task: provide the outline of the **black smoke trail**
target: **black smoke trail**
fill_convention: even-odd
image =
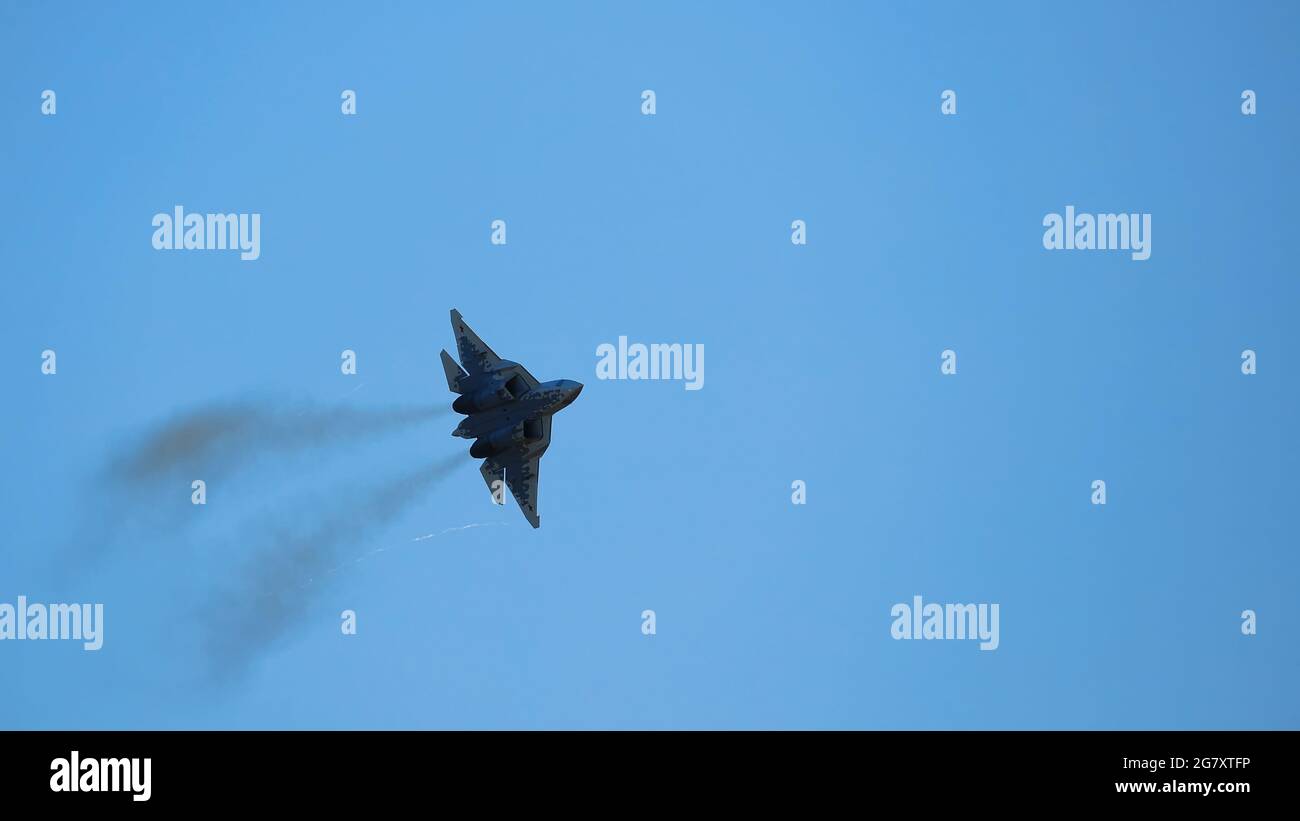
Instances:
[[[291,510],[282,507],[248,522],[240,532],[239,541],[254,550],[232,582],[211,597],[201,614],[204,650],[215,678],[240,674],[255,657],[281,638],[302,617],[308,605],[322,588],[325,577],[350,552],[359,552],[394,519],[466,460],[461,453],[434,464],[416,469],[375,487],[353,503],[340,506],[337,499]]]
[[[397,431],[450,413],[446,407],[434,406],[375,408],[306,406],[295,410],[264,402],[246,401],[211,404],[191,409],[150,427],[145,433],[109,461],[105,472],[111,481],[136,485],[179,473],[219,475],[266,456],[354,442]]]
[[[197,520],[190,500],[192,480],[201,479],[209,486],[233,473],[275,458],[291,464],[289,457],[315,455],[403,431],[451,413],[445,406],[364,407],[280,402],[267,399],[242,399],[197,406],[152,424],[108,455],[93,480],[66,549],[57,553],[58,572],[61,577],[73,576],[83,567],[125,545],[178,540],[180,533]]]

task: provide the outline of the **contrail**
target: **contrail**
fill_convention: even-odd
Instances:
[[[338,511],[336,502],[318,505],[332,512],[312,521],[303,510],[279,511],[249,523],[240,539],[258,547],[232,586],[212,596],[203,615],[206,651],[216,677],[238,674],[263,650],[278,639],[300,618],[319,587],[301,583],[320,576],[338,563],[340,551],[370,538],[458,466],[466,463],[463,455],[457,454],[437,463],[414,470],[376,488],[355,504]]]
[[[483,527],[502,526],[508,526],[507,522],[485,522],[481,523],[470,523],[465,525],[448,528],[438,532],[426,534],[412,539],[411,542],[419,542],[456,532]]]
[[[346,562],[341,563],[327,570],[324,575],[333,575],[345,567],[358,564],[375,555],[395,550],[413,543],[418,543],[450,534],[467,530],[485,527],[508,526],[507,522],[481,522],[457,526],[415,537],[404,543],[379,547],[365,552]],[[308,578],[301,586],[308,586],[315,582],[315,578]]]

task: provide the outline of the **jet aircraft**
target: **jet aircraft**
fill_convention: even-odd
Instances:
[[[475,440],[470,449],[471,457],[484,459],[479,470],[495,498],[499,498],[497,481],[503,481],[509,488],[525,517],[534,528],[539,527],[540,519],[537,513],[539,462],[550,444],[552,416],[575,400],[584,386],[577,381],[562,379],[540,384],[521,364],[500,358],[471,329],[457,310],[451,311],[451,322],[458,349],[459,364],[443,349],[441,357],[449,389],[459,395],[452,404],[453,411],[467,415],[451,435]]]

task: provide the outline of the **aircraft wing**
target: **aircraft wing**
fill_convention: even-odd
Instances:
[[[454,335],[456,339],[459,358],[462,366],[471,376],[495,369],[503,361],[477,335],[465,322],[460,312],[454,309],[451,312],[451,322]]]
[[[521,510],[533,528],[539,527],[540,518],[537,512],[538,498],[538,483],[540,460],[550,442],[551,427],[550,417],[543,419],[543,430],[541,439],[526,446],[520,446],[484,460],[479,470],[491,491],[494,480],[504,479]]]
[[[452,309],[451,319],[461,365],[466,373],[471,376],[495,370],[501,378],[508,381],[515,375],[523,381],[523,387],[507,383],[512,392],[517,396],[525,390],[536,389],[540,383],[520,364],[501,358],[477,336],[464,320],[459,311]],[[449,356],[444,355],[443,364],[450,390],[460,393],[459,381],[462,375],[450,360]]]
[[[533,451],[530,457],[523,458],[525,451],[521,448],[485,460],[480,470],[490,489],[494,481],[504,478],[520,509],[533,527],[537,528],[540,524],[540,518],[537,512],[538,494],[538,478],[541,454]]]

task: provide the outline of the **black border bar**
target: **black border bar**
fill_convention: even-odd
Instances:
[[[116,807],[140,812],[157,807],[236,808],[291,804],[298,808],[387,805],[393,802],[453,806],[536,802],[534,809],[590,803],[603,796],[672,808],[702,795],[762,804],[779,799],[848,801],[865,808],[890,798],[975,806],[1127,805],[1187,805],[1191,800],[1218,811],[1258,799],[1285,802],[1296,779],[1298,734],[1291,731],[1003,731],[729,732],[149,731],[135,732],[17,731],[0,733],[0,787],[8,799],[55,808]],[[102,772],[103,759],[134,759],[150,761],[148,801],[135,801],[131,792],[54,791],[50,784],[75,751],[80,768]],[[1191,784],[1211,784],[1208,796]]]

